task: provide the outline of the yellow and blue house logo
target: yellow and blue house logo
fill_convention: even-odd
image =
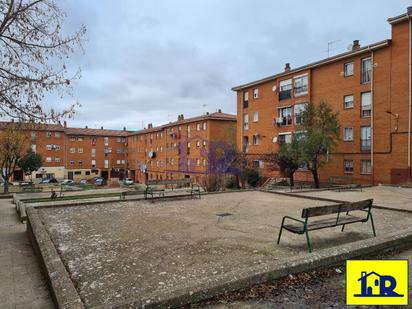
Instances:
[[[346,299],[348,305],[408,305],[408,260],[348,260],[346,263]]]

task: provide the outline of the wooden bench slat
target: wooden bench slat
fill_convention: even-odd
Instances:
[[[341,225],[365,221],[365,218],[361,218],[356,216],[348,215],[344,215],[338,218],[340,219],[337,222],[336,218],[330,218],[313,221],[309,223],[308,223],[307,227],[308,231],[311,231],[325,228],[330,227],[340,226]],[[283,226],[283,227],[291,232],[301,234],[305,233],[304,232],[304,228],[303,224],[288,224]]]
[[[324,206],[316,207],[304,208],[302,211],[302,218],[306,218],[331,214],[342,212],[352,211],[357,210],[362,210],[370,207],[373,203],[373,199],[366,200],[350,203],[345,203],[333,205]]]

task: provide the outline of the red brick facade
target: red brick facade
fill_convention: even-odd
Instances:
[[[326,183],[331,176],[350,175],[357,183],[400,183],[410,180],[410,161],[408,161],[408,129],[410,125],[409,92],[410,81],[408,63],[410,51],[410,23],[407,13],[388,20],[392,27],[392,38],[361,48],[355,40],[352,51],[292,70],[287,63],[285,72],[254,82],[232,88],[237,92],[237,142],[239,150],[245,150],[251,160],[263,158],[262,154],[279,151],[280,142],[288,141],[291,132],[301,131],[299,123],[299,110],[308,102],[318,103],[325,100],[338,112],[341,129],[341,137],[336,148],[329,154],[328,163],[320,172],[321,180]],[[260,166],[264,175],[279,176],[279,172],[269,171],[262,160]],[[301,169],[296,176],[301,180],[311,180],[311,174]]]

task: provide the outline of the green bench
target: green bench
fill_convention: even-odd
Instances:
[[[125,191],[120,193],[120,200],[125,200],[126,196],[140,195],[144,195],[145,200],[146,198],[146,190],[135,190],[133,191]]]
[[[282,220],[281,226],[278,237],[277,243],[279,245],[283,229],[296,234],[305,234],[309,251],[310,253],[312,250],[308,232],[311,231],[340,226],[343,233],[345,225],[356,223],[364,223],[370,221],[372,227],[373,235],[376,236],[376,233],[371,208],[372,210],[373,199],[366,200],[350,203],[345,203],[327,206],[303,208],[301,217],[303,220],[294,218],[289,216],[284,216]],[[336,217],[321,219],[309,222],[309,218],[329,215],[337,213]],[[366,214],[363,216],[356,216],[349,213],[352,211],[361,211]],[[285,220],[293,221],[294,223],[285,224]]]
[[[190,190],[188,191],[192,197],[196,195],[200,198],[201,198],[201,193],[200,186],[197,184],[193,184],[193,183],[192,179],[188,178],[185,178],[181,179],[172,179],[154,180],[150,180],[146,181],[146,196],[151,195],[153,199],[154,192],[155,193],[159,193],[159,196],[164,196],[165,189],[167,186],[171,186],[173,192],[174,188],[174,187],[189,186],[190,186]],[[162,188],[158,188],[158,186],[165,186]]]

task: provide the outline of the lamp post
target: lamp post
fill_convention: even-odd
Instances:
[[[398,130],[398,124],[399,118],[399,114],[395,114],[390,111],[386,111],[386,113],[394,117],[396,120],[395,132],[399,131]]]

